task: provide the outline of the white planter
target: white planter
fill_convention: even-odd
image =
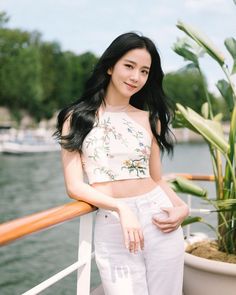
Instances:
[[[197,257],[188,253],[185,253],[184,279],[183,290],[184,295],[236,295],[236,264],[221,262],[210,260],[203,258]]]

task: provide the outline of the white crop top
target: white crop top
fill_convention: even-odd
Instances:
[[[84,171],[87,175],[88,181],[90,183],[112,181],[128,179],[145,178],[150,177],[149,168],[149,162],[152,138],[145,128],[134,120],[125,112],[112,112],[106,111],[100,116],[99,121],[95,123],[93,128],[85,138],[82,147],[82,162]]]

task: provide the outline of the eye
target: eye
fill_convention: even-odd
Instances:
[[[133,66],[130,64],[125,64],[125,68],[126,67],[130,69],[133,69]]]
[[[142,72],[144,75],[148,75],[149,73],[149,71],[147,70],[142,70]]]

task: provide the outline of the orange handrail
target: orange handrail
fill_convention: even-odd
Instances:
[[[84,202],[80,201],[76,201],[67,204],[40,212],[0,224],[0,246],[5,245],[16,240],[20,238],[42,230],[48,228],[52,226],[72,219],[96,210],[96,207]],[[181,176],[188,179],[192,180],[207,181],[214,181],[214,175],[197,175],[182,173],[165,174],[165,178],[168,179],[174,178],[177,176]]]
[[[202,175],[182,173],[177,173],[174,175],[179,176],[180,176],[190,180],[199,181],[213,181],[215,180],[215,176],[213,175]]]
[[[76,201],[67,204],[40,212],[0,224],[0,246],[5,245],[27,235],[50,227],[55,225],[72,219],[96,210],[96,208],[84,202],[80,201]]]

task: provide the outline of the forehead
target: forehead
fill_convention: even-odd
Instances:
[[[131,61],[141,66],[145,66],[150,67],[151,63],[151,56],[149,52],[144,48],[137,48],[139,49],[134,49],[129,51],[124,55],[121,58],[121,60],[126,60]]]

